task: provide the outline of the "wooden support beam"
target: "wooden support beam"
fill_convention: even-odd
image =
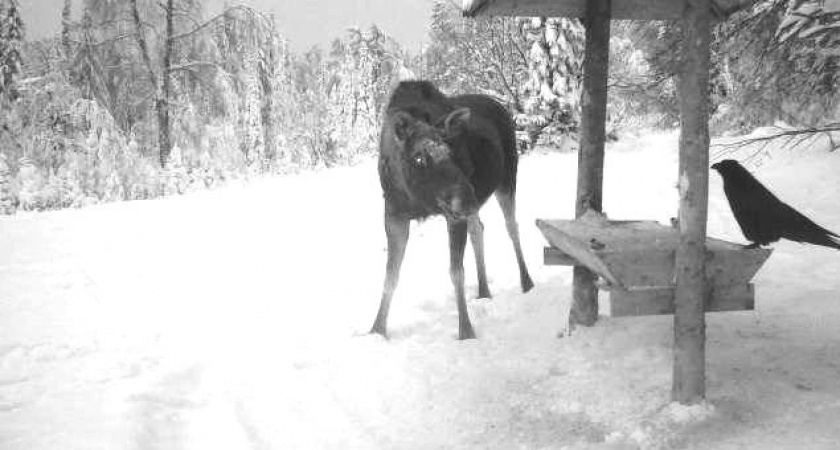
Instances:
[[[677,79],[681,126],[679,145],[679,175],[678,182],[680,198],[679,218],[680,234],[675,260],[676,285],[674,326],[675,332],[672,400],[685,404],[697,403],[705,398],[705,326],[704,305],[709,294],[705,275],[706,249],[706,228],[708,207],[709,145],[708,119],[709,115],[709,95],[708,88],[710,60],[710,25],[709,0],[688,0],[682,25],[683,41],[681,70]]]
[[[609,48],[611,9],[612,0],[591,0],[586,2],[586,16],[584,20],[586,38],[585,57],[583,66],[584,76],[582,94],[581,138],[579,154],[576,205],[576,217],[580,217],[589,209],[602,211],[602,195],[608,72],[609,64]],[[592,326],[598,318],[598,291],[595,285],[596,276],[589,270],[581,266],[575,266],[573,270],[573,302],[569,317],[570,327],[577,325]]]
[[[481,15],[486,16],[537,16],[586,18],[588,4],[595,0],[473,0],[462,3],[464,13],[469,16]],[[611,15],[615,19],[623,19],[676,20],[680,18],[684,7],[684,0],[614,0]]]
[[[544,265],[551,265],[574,266],[577,262],[576,260],[567,254],[555,248],[547,245],[544,249]]]
[[[664,287],[647,287],[628,290],[615,290],[610,292],[610,317],[617,317],[649,315],[662,315],[675,314],[675,304],[674,300],[675,288],[668,286]],[[740,284],[736,285],[729,285],[715,286],[710,290],[710,294],[704,308],[704,312],[720,312],[754,310],[755,300],[754,288],[753,284]]]
[[[485,16],[536,16],[584,18],[587,0],[461,0],[462,10],[467,17]],[[685,0],[613,0],[611,15],[613,19],[650,20],[678,20],[682,18],[685,7]],[[712,0],[710,4],[711,10],[716,19],[723,19],[736,12],[750,7],[756,0]]]

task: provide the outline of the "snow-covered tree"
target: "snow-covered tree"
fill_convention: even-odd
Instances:
[[[372,25],[368,30],[350,29],[346,40],[334,43],[333,56],[337,61],[334,83],[330,90],[328,112],[329,120],[337,126],[334,131],[336,143],[345,153],[345,158],[372,152],[376,147],[382,110],[386,104],[391,82],[401,59],[398,44],[377,27]]]
[[[836,48],[840,43],[840,0],[797,0],[788,2],[786,12],[783,19],[779,25],[776,33],[778,41],[785,42],[792,38],[807,39],[812,39],[821,46],[828,48]]]
[[[544,131],[565,132],[576,127],[580,100],[580,72],[583,54],[583,29],[577,21],[568,19],[516,18],[505,17],[465,19],[451,2],[437,1],[433,7],[430,43],[423,56],[425,63],[424,74],[447,91],[461,93],[469,92],[486,94],[500,100],[514,114],[523,139],[533,144]]]
[[[6,162],[6,156],[2,153],[0,153],[0,215],[5,215],[12,214],[16,208],[11,186],[12,178],[11,170]]]
[[[21,48],[24,37],[24,24],[20,14],[20,8],[17,0],[0,0],[0,101],[13,99],[15,95],[14,84],[15,78],[21,73],[23,62],[21,54]]]
[[[302,54],[290,56],[290,81],[288,85],[288,95],[279,105],[279,115],[282,121],[286,143],[284,158],[287,162],[299,166],[309,166],[321,163],[330,164],[336,161],[336,134],[337,124],[331,121],[328,113],[331,94],[338,82],[336,62],[328,59],[318,46],[311,48]]]
[[[289,72],[288,44],[281,38],[272,21],[258,47],[258,57],[256,63],[258,78],[261,90],[261,123],[263,130],[263,154],[261,159],[264,165],[264,170],[270,170],[275,165],[278,158],[278,150],[277,137],[280,133],[278,103],[290,100],[285,95],[290,81]]]
[[[719,27],[717,38],[719,42],[718,69],[728,81],[725,116],[737,126],[746,127],[768,124],[780,120],[795,126],[817,126],[827,121],[836,120],[840,98],[840,30],[840,14],[837,2],[818,2],[806,0],[760,1],[751,8],[738,13]]]
[[[433,7],[429,46],[425,49],[423,74],[448,92],[469,92],[489,95],[502,101],[513,112],[524,112],[524,91],[529,75],[529,44],[520,20],[504,17],[467,19],[462,16],[458,7],[447,1],[436,1]]]
[[[224,71],[231,88],[238,94],[235,104],[227,104],[228,113],[234,108],[238,126],[237,133],[244,138],[241,148],[252,162],[259,160],[263,170],[268,170],[276,164],[278,149],[277,136],[280,131],[281,112],[277,102],[285,101],[277,96],[288,92],[290,64],[288,43],[280,34],[271,15],[253,13],[248,17],[229,15],[219,22],[214,32],[214,41],[220,55],[220,66]]]
[[[529,45],[528,58],[528,78],[524,86],[524,95],[523,114],[516,115],[518,124],[528,132],[531,144],[535,142],[537,135],[547,129],[555,134],[563,133],[576,128],[579,122],[583,56],[584,52],[584,29],[577,20],[562,18],[532,18],[520,20],[522,28],[526,34]]]
[[[712,95],[713,120],[718,130],[732,129],[747,130],[759,125],[771,124],[780,120],[792,125],[813,127],[825,122],[836,121],[840,102],[840,77],[838,67],[840,63],[840,14],[838,0],[763,0],[722,19],[715,27],[712,44],[710,87]],[[646,81],[635,92],[659,93],[659,102],[666,116],[676,121],[676,98],[671,81],[681,63],[680,34],[677,22],[640,23],[619,27],[620,33],[631,39],[635,48],[643,52],[650,71]]]

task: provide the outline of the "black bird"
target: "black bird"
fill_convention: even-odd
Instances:
[[[726,159],[710,166],[719,172],[723,180],[725,192],[734,215],[746,238],[753,243],[747,248],[753,248],[775,242],[782,238],[802,243],[807,243],[840,249],[840,236],[835,233],[820,226],[779,199],[765,187],[736,160]]]

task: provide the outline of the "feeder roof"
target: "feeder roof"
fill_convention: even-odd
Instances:
[[[583,18],[585,14],[586,0],[462,0],[462,8],[464,15],[469,17],[484,16],[538,16]],[[685,6],[685,0],[612,0],[612,19],[664,20],[681,19]],[[723,18],[754,3],[754,0],[709,0],[715,17]]]

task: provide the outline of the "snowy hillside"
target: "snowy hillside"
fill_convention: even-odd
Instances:
[[[76,210],[0,217],[0,450],[142,449],[753,449],[840,449],[840,252],[782,241],[756,279],[756,311],[708,314],[708,404],[690,408],[670,405],[672,317],[602,318],[597,326],[558,340],[570,294],[571,269],[542,265],[543,239],[534,225],[534,219],[572,217],[577,155],[545,152],[525,156],[520,165],[518,215],[526,257],[537,287],[526,295],[519,292],[516,265],[497,204],[489,202],[483,213],[492,300],[472,300],[469,305],[478,340],[457,342],[457,320],[447,269],[448,254],[444,221],[436,219],[414,226],[389,322],[391,340],[367,335],[378,306],[385,256],[381,195],[374,163],[293,176],[161,200],[111,204]],[[607,149],[604,206],[610,218],[667,220],[676,215],[676,133],[627,138]],[[778,151],[746,165],[779,196],[826,227],[840,232],[840,156],[816,148]],[[723,195],[719,176],[712,172],[709,235],[744,242]],[[468,292],[476,292],[470,253],[466,259]]]

